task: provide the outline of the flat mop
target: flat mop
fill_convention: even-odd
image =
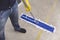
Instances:
[[[54,32],[55,30],[54,26],[50,25],[45,22],[44,23],[41,19],[40,21],[36,19],[35,18],[31,11],[31,7],[28,0],[22,0],[24,4],[26,11],[26,12],[30,12],[30,13],[32,17],[29,16],[24,14],[21,15],[21,19],[22,19],[27,22],[32,24],[36,27],[41,29],[45,31]]]

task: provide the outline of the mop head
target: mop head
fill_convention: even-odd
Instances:
[[[22,19],[27,22],[34,25],[36,27],[45,31],[50,32],[55,32],[55,30],[54,26],[47,24],[47,23],[40,20],[40,21],[28,16],[24,14],[22,14],[21,16],[21,20]]]

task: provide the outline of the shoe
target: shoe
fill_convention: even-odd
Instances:
[[[26,33],[26,30],[23,28],[18,28],[20,29],[16,29],[14,30],[22,33]]]
[[[19,25],[15,25],[14,28],[15,31],[23,33],[26,33],[26,30],[24,28],[20,28],[20,26]]]

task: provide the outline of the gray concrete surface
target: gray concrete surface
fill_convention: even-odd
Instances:
[[[27,31],[27,33],[23,34],[24,33],[15,32],[12,25],[11,24],[10,20],[8,18],[7,24],[6,22],[5,30],[6,40],[56,40],[60,40],[60,0],[29,0],[31,4],[32,8],[32,12],[35,18],[39,19],[48,23],[49,24],[50,24],[54,25],[56,29],[55,33],[49,33],[45,31],[43,31],[43,32],[40,36],[42,37],[37,37],[38,34],[39,36],[38,32],[41,31],[41,30],[30,24],[29,24],[26,22],[20,19],[19,18],[19,23],[21,27],[25,28]],[[19,12],[19,16],[21,16],[22,13],[24,13],[30,16],[31,16],[28,12],[27,14],[24,8],[23,4],[18,7]],[[36,38],[37,38],[38,39],[36,39]]]

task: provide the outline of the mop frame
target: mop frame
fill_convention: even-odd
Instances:
[[[55,32],[55,26],[51,25],[50,25],[47,23],[40,20],[35,19],[35,18],[36,17],[32,16],[33,14],[30,15],[33,17],[27,16],[29,15],[22,14],[20,18],[27,22],[28,23],[32,24],[37,28],[41,29],[48,32]]]

